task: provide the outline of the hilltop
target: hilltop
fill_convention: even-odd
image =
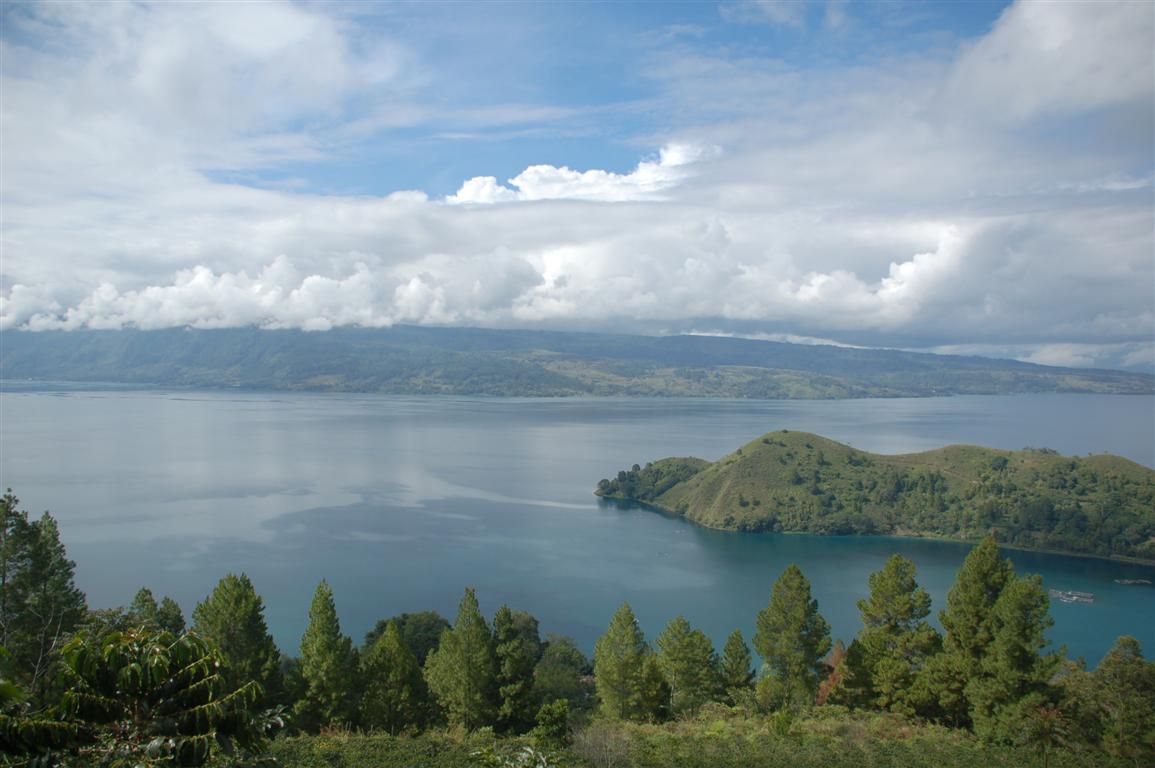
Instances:
[[[1054,392],[1155,394],[1155,375],[1115,371],[1061,368],[995,359],[700,336],[655,336],[399,326],[385,329],[340,328],[322,332],[248,328],[205,330],[186,329],[44,332],[4,331],[0,345],[0,378],[147,385],[311,391],[520,396],[665,396],[776,399],[820,399]]]
[[[1003,543],[1026,548],[1155,561],[1155,471],[1117,456],[1065,457],[1046,449],[1004,450],[958,445],[915,454],[884,455],[865,452],[813,434],[783,430],[766,434],[713,463],[694,458],[668,458],[628,470],[598,483],[598,496],[639,502],[712,528],[751,531],[937,536],[971,541],[994,529]]]

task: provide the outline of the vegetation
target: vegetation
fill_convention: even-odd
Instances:
[[[973,541],[994,530],[1002,542],[1016,547],[1155,561],[1155,471],[1116,456],[1065,457],[1044,449],[1006,451],[970,446],[953,446],[917,454],[889,456],[864,452],[813,434],[783,430],[767,434],[713,463],[691,458],[669,458],[620,472],[616,478],[599,481],[597,495],[638,502],[713,528],[754,531],[934,536]]]
[[[340,328],[323,333],[248,328],[208,330],[21,332],[6,334],[0,353],[0,377],[12,380],[86,381],[185,386],[417,394],[476,394],[521,396],[611,395],[690,396],[773,399],[813,399],[1050,392],[1155,393],[1155,377],[1146,374],[1050,367],[1004,360],[696,336],[647,336],[397,326],[389,329]]]
[[[967,556],[940,616],[943,638],[925,622],[931,606],[911,563],[896,555],[870,578],[870,596],[858,603],[864,625],[846,652],[834,644],[805,575],[792,564],[774,581],[766,608],[758,613],[753,644],[762,660],[759,674],[740,631],[730,634],[720,658],[708,637],[677,615],[649,646],[628,604],[621,605],[596,645],[592,667],[570,639],[551,636],[543,643],[534,617],[503,605],[488,624],[472,589],[466,590],[455,618],[420,667],[397,621],[390,620],[360,653],[340,631],[333,594],[323,580],[315,593],[299,659],[286,664],[286,684],[267,688],[241,675],[264,675],[269,655],[260,602],[247,579],[229,575],[194,612],[195,629],[177,634],[160,626],[160,605],[143,589],[126,610],[88,612],[48,650],[54,683],[29,693],[40,659],[0,652],[0,757],[4,765],[148,766],[252,766],[272,756],[282,766],[698,766],[1126,766],[1155,762],[1155,664],[1145,659],[1137,639],[1122,637],[1093,672],[1057,653],[1045,653],[1049,600],[1038,576],[1017,576],[989,536]],[[55,605],[76,594],[63,548],[51,548],[56,571],[46,603],[9,603],[6,619],[21,627],[23,606]],[[40,549],[29,539],[6,539],[8,564],[24,562]],[[271,732],[286,725],[291,734],[270,740]],[[433,614],[425,617],[412,625],[433,626]],[[222,623],[222,616],[237,616],[240,626]],[[26,516],[10,513],[13,527]]]

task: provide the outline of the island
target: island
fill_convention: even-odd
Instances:
[[[1155,470],[1114,455],[1067,457],[1048,449],[1001,450],[960,444],[915,454],[885,455],[866,452],[811,433],[783,430],[765,434],[715,462],[683,457],[667,458],[627,469],[597,483],[597,496],[643,505],[711,528],[751,532],[791,532],[835,535],[862,534],[937,537],[972,542],[993,531],[1001,543],[1015,547],[1155,563]]]

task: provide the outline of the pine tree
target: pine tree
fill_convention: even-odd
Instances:
[[[166,595],[158,605],[152,592],[147,588],[140,588],[128,610],[128,617],[134,625],[157,628],[179,636],[185,629],[185,621],[179,605]]]
[[[10,491],[0,499],[0,515],[3,519],[0,528],[0,644],[8,649],[17,678],[37,698],[44,694],[61,645],[85,617],[87,609],[84,595],[74,584],[75,563],[67,559],[55,519],[46,511],[39,520],[31,521],[26,512],[18,510],[19,502]]]
[[[628,603],[623,603],[615,613],[606,632],[596,641],[594,655],[594,669],[597,693],[601,702],[601,711],[608,718],[621,720],[645,717],[646,703],[643,699],[643,687],[644,665],[649,649],[633,612]]]
[[[447,712],[451,723],[460,725],[471,731],[494,723],[496,712],[496,673],[497,665],[492,634],[480,611],[474,589],[468,588],[460,603],[457,616],[452,629],[444,631],[438,648],[428,656],[425,667],[425,676],[430,689]]]
[[[296,724],[304,730],[314,730],[327,725],[348,723],[353,715],[357,661],[351,640],[342,634],[332,592],[326,581],[322,580],[316,589],[309,613],[309,623],[302,638],[300,652],[301,673],[305,687],[304,695],[295,706]]]
[[[256,592],[249,577],[243,573],[238,576],[230,573],[220,580],[210,595],[195,607],[192,614],[194,630],[214,642],[227,662],[227,675],[234,684],[256,682],[262,689],[259,705],[268,706],[280,699],[284,687],[280,668],[280,654],[265,622],[263,600]],[[163,615],[159,606],[153,614],[158,625],[163,621],[169,631],[183,628],[183,618],[176,603],[165,597]]]
[[[415,657],[404,644],[396,624],[389,622],[383,632],[361,657],[361,675],[365,688],[361,705],[362,724],[371,729],[380,729],[395,735],[409,726],[422,726],[427,693],[421,670]]]
[[[1111,755],[1132,761],[1136,764],[1155,765],[1155,662],[1144,659],[1140,644],[1134,637],[1124,636],[1119,638],[1091,675],[1095,708],[1101,713],[1100,733],[1104,750]]]
[[[523,732],[533,728],[538,705],[533,696],[533,672],[542,652],[537,620],[529,614],[521,611],[514,612],[508,606],[502,605],[494,616],[493,629],[497,666],[496,681],[498,689],[498,701],[497,724],[499,729],[505,732]]]
[[[912,715],[915,709],[910,698],[913,682],[930,657],[938,651],[941,644],[938,634],[924,619],[930,612],[931,598],[915,581],[915,565],[897,554],[889,559],[881,570],[871,575],[869,581],[871,592],[869,599],[858,601],[863,627],[847,655],[846,676],[842,683],[840,695],[865,705]]]
[[[680,615],[668,623],[655,642],[657,648],[656,661],[670,690],[669,710],[672,715],[692,712],[718,695],[721,683],[717,657],[710,641],[700,630],[693,629],[686,619]]]
[[[810,584],[797,566],[791,563],[773,585],[770,602],[757,616],[757,631],[754,638],[754,646],[763,659],[777,693],[776,697],[783,706],[792,709],[812,704],[820,681],[825,670],[823,659],[831,647],[829,624],[819,613],[817,601],[812,599]]]
[[[720,671],[724,688],[732,703],[736,692],[752,688],[755,673],[752,667],[752,655],[740,630],[736,629],[727,639],[720,662]]]
[[[166,595],[159,604],[156,617],[157,624],[161,629],[176,635],[184,633],[186,625],[182,610],[177,602]]]
[[[1047,643],[1043,633],[1054,623],[1049,616],[1049,597],[1038,575],[1012,579],[1004,588],[992,611],[992,637],[988,653],[981,659],[978,675],[972,677],[965,690],[976,734],[990,741],[1013,742],[1018,736],[1032,712],[1049,703],[1049,683],[1060,662],[1057,654],[1039,654]]]
[[[1000,557],[995,537],[987,535],[967,556],[948,595],[947,606],[940,614],[940,621],[944,627],[943,652],[930,659],[916,681],[910,698],[921,715],[944,720],[958,726],[969,725],[971,704],[967,689],[971,682],[980,675],[983,660],[990,651],[994,638],[994,608],[1003,590],[1015,578],[1011,562]]]

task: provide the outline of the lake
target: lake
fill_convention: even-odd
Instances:
[[[1155,466],[1155,398],[1141,396],[1049,395],[846,401],[732,401],[676,399],[513,399],[99,389],[7,384],[0,395],[0,485],[11,486],[29,511],[52,510],[92,607],[126,605],[141,585],[178,600],[187,614],[227,572],[248,572],[265,601],[268,622],[282,650],[296,654],[313,590],[322,577],[333,586],[343,627],[358,642],[379,617],[433,608],[452,619],[464,587],[473,585],[488,616],[503,602],[539,617],[543,631],[572,635],[588,653],[622,600],[630,600],[649,639],[679,613],[720,643],[736,627],[749,639],[774,580],[791,561],[803,568],[835,637],[849,641],[860,627],[855,601],[867,594],[867,577],[895,551],[913,560],[938,612],[968,545],[926,540],[738,534],[706,530],[647,511],[599,503],[592,492],[598,480],[630,465],[676,454],[715,459],[765,432],[782,428],[815,432],[869,451],[897,454],[964,442],[1002,448],[1049,447],[1066,454],[1110,451]],[[1155,656],[1155,587],[1117,585],[1114,579],[1155,578],[1153,567],[1035,553],[1007,552],[1020,572],[1040,572],[1050,587],[1095,592],[1094,605],[1053,604],[1051,639],[1095,664],[1120,634],[1133,634]]]

